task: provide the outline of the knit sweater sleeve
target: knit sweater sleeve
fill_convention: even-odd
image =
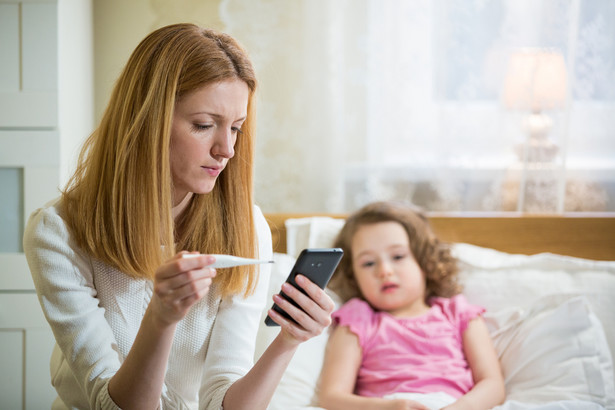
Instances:
[[[250,296],[246,298],[240,295],[225,299],[221,302],[212,332],[203,372],[202,384],[199,394],[200,400],[199,409],[219,410],[228,389],[233,383],[247,373],[253,365],[254,353],[257,333],[262,312],[265,307],[269,280],[271,268],[269,264],[260,265],[258,282],[255,292]],[[272,246],[270,229],[259,208],[255,207],[255,221],[258,238],[259,259],[272,259]]]
[[[24,250],[42,309],[46,318],[50,325],[62,355],[53,355],[58,360],[52,367],[52,382],[62,400],[67,406],[81,408],[104,409],[117,409],[108,392],[108,382],[120,365],[120,358],[112,346],[117,346],[113,333],[104,316],[104,309],[99,306],[93,281],[92,267],[89,258],[80,251],[72,242],[66,225],[54,206],[37,210],[31,215],[24,233]],[[79,384],[82,392],[68,391],[64,386]],[[70,368],[74,380],[60,380],[67,375],[66,367]]]

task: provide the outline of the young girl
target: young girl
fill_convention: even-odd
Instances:
[[[378,202],[366,206],[348,218],[334,245],[344,249],[344,256],[330,284],[346,303],[333,316],[335,327],[329,339],[321,380],[320,405],[330,410],[343,409],[486,409],[501,403],[506,395],[498,360],[485,324],[481,317],[484,309],[469,304],[459,290],[456,262],[447,246],[434,235],[425,216],[409,207],[389,202]]]

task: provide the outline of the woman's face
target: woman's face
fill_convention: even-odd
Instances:
[[[414,316],[424,313],[428,308],[425,302],[425,294],[426,290],[424,274],[415,259],[410,247],[409,239],[406,231],[400,223],[391,221],[369,224],[360,226],[354,235],[351,244],[353,270],[360,290],[365,299],[377,310],[388,312],[395,316]]]
[[[211,192],[218,176],[224,169],[229,159],[233,157],[235,144],[240,134],[241,127],[246,118],[249,93],[248,84],[238,79],[233,79],[207,85],[182,97],[176,104],[173,116],[170,146],[170,164],[174,187],[173,196],[173,206],[177,205],[190,193],[202,194]]]

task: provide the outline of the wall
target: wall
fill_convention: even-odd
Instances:
[[[94,0],[95,119],[99,121],[109,98],[114,83],[133,49],[149,32],[163,25],[181,22],[192,22],[226,32],[234,36],[248,51],[254,63],[259,81],[257,100],[258,119],[255,164],[255,195],[257,204],[266,212],[287,211],[302,212],[340,209],[341,204],[332,204],[330,198],[340,197],[330,193],[339,186],[331,182],[333,176],[341,175],[337,156],[362,146],[360,136],[365,128],[361,119],[365,117],[361,110],[355,110],[356,119],[332,118],[335,104],[343,104],[343,95],[353,96],[362,86],[355,84],[344,90],[330,87],[331,83],[344,84],[339,78],[346,75],[331,55],[341,55],[328,40],[332,34],[322,29],[326,19],[337,18],[331,15],[327,0],[294,1],[278,0],[257,1],[249,0],[181,0],[172,2],[160,0]],[[351,147],[341,146],[339,124],[344,121],[357,129],[355,144]],[[351,18],[361,28],[364,22],[361,18]],[[365,13],[364,9],[358,8],[352,13]],[[331,89],[340,94],[331,96]]]
[[[101,118],[111,93],[114,83],[135,47],[146,35],[157,28],[169,24],[183,22],[190,22],[217,29],[223,28],[218,15],[219,0],[177,0],[173,1],[155,0],[94,0],[94,66],[95,102],[94,107],[96,123]]]
[[[91,132],[94,126],[94,113],[93,96],[94,92],[93,69],[93,31],[92,27],[93,15],[92,0],[59,0],[58,6],[58,111],[60,134],[60,186],[64,186],[75,168],[79,149],[83,141]]]

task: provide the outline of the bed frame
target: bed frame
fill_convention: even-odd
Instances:
[[[451,242],[463,242],[491,248],[510,253],[529,254],[548,252],[590,259],[615,261],[615,213],[544,215],[532,215],[512,213],[501,214],[461,213],[429,213],[432,228],[441,239]],[[272,213],[265,216],[271,228],[274,251],[284,253],[286,249],[286,231],[284,222],[290,218],[299,218],[311,216],[327,216],[344,219],[344,214],[315,214]]]

